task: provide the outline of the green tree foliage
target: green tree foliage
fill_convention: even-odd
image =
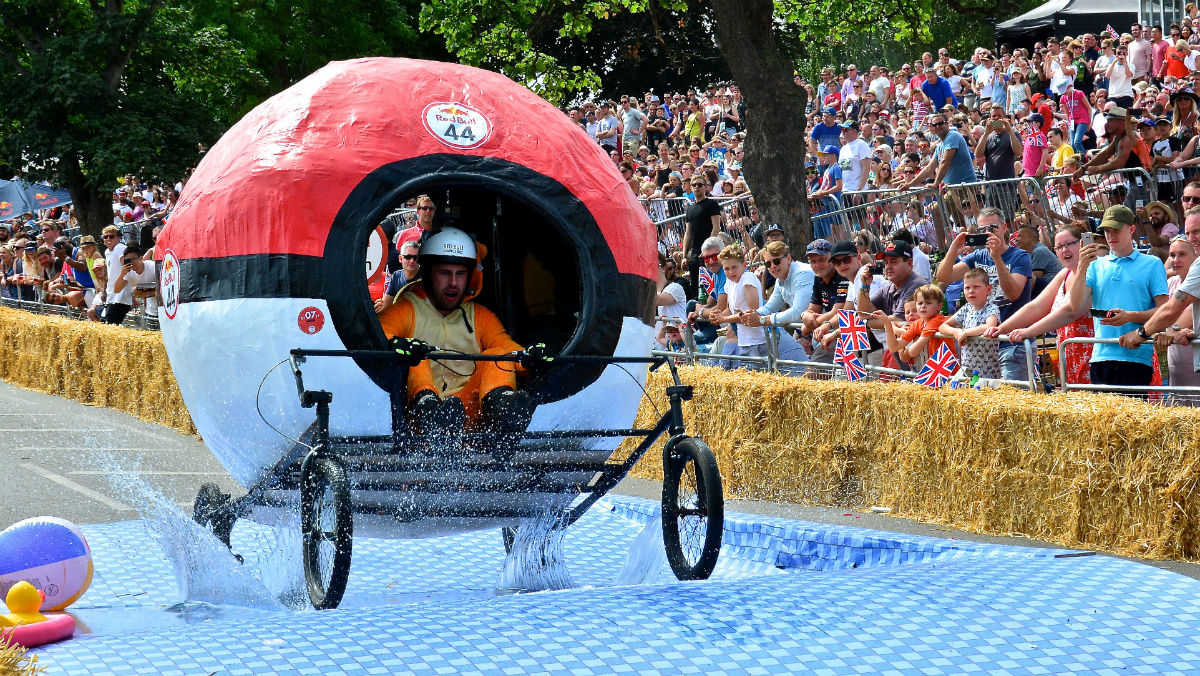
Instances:
[[[119,177],[131,172],[147,178],[178,179],[199,160],[199,144],[210,145],[249,108],[331,60],[367,56],[446,56],[438,41],[421,36],[416,27],[416,0],[349,0],[340,4],[314,0],[95,0],[0,0],[0,130],[0,163],[15,167],[33,180],[48,180],[70,190],[85,230],[94,234],[112,219],[109,196]]]
[[[851,4],[798,0],[591,0],[580,4],[558,0],[441,0],[427,2],[420,13],[421,27],[445,36],[447,47],[464,62],[501,71],[554,102],[568,101],[580,92],[599,91],[610,61],[581,63],[564,58],[564,51],[545,48],[543,35],[561,42],[583,42],[596,33],[598,25],[624,15],[669,14],[701,17],[711,24],[718,50],[752,110],[749,116],[746,173],[755,183],[756,201],[767,218],[781,223],[794,243],[812,238],[803,177],[796,160],[804,156],[805,120],[801,113],[806,102],[804,92],[791,82],[797,56],[786,47],[816,41],[838,42],[872,24],[889,25],[892,39],[909,41],[927,37],[932,0],[857,0]],[[617,39],[611,48],[621,48],[632,41]]]
[[[30,179],[51,181],[68,187],[91,233],[112,220],[108,196],[116,186],[115,179],[126,172],[179,177],[197,158],[197,142],[214,138],[229,113],[231,96],[257,80],[243,53],[220,27],[202,24],[183,8],[113,0],[104,5],[73,0],[5,0],[0,5],[0,56],[7,64],[0,72],[0,119],[4,120],[0,151],[7,162],[22,169]]]

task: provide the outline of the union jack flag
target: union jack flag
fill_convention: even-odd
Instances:
[[[925,364],[914,380],[916,383],[931,387],[942,387],[959,368],[959,362],[947,344],[943,344],[937,351]]]
[[[833,360],[836,365],[843,365],[846,355],[844,348],[845,336],[838,338],[835,349]]]
[[[1119,39],[1117,32],[1109,23],[1105,28],[1105,32],[1109,34],[1111,38],[1115,40]]]
[[[711,297],[717,295],[715,286],[716,282],[716,278],[713,273],[703,266],[701,266],[700,269],[699,280],[699,284],[704,287],[706,294]]]
[[[847,340],[848,348],[844,351],[870,350],[867,325],[854,311],[842,309],[838,311],[839,326],[842,338]]]
[[[856,355],[852,353],[845,357],[842,365],[846,372],[849,381],[854,382],[865,378],[868,374],[867,370]]]

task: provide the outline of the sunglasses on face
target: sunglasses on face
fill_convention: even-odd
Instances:
[[[407,254],[409,255],[404,255],[401,257],[405,260],[413,261],[411,260],[417,260],[418,256],[417,255]]]
[[[719,259],[719,254],[711,254],[709,255],[702,256],[702,261],[706,262],[713,262]]]
[[[102,235],[102,239],[116,239],[117,237],[116,235],[108,234],[106,235]]]
[[[435,207],[429,206],[419,206],[421,207],[417,207],[417,211],[433,211]]]
[[[764,264],[768,267],[774,267],[785,259],[781,258],[769,259],[764,257],[763,260]]]

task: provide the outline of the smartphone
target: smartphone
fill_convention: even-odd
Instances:
[[[1081,240],[1081,246],[1086,246],[1094,244],[1094,234],[1091,232],[1085,232],[1081,234],[1080,242]]]
[[[1093,317],[1102,319],[1107,317],[1108,310],[1102,310],[1093,308],[1089,310],[1089,314]]]
[[[964,239],[965,244],[973,247],[986,246],[988,237],[988,233],[979,233],[975,234],[968,234]]]

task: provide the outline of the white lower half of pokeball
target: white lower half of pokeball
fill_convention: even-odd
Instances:
[[[321,349],[346,349],[329,319],[329,309],[324,300],[293,298],[255,298],[181,303],[174,319],[165,320],[162,325],[164,343],[188,411],[210,451],[235,480],[247,488],[260,481],[295,445],[263,422],[296,439],[314,422],[314,410],[300,408],[292,374],[286,362],[264,378],[294,348]],[[635,418],[647,372],[645,364],[612,364],[592,383],[572,396],[537,407],[530,430],[630,428]],[[333,435],[382,435],[392,433],[389,397],[351,359],[330,357],[309,358],[303,366],[305,388],[333,392],[330,429]],[[647,356],[653,339],[653,328],[632,317],[623,318],[616,356]],[[298,314],[310,307],[321,312],[325,320],[321,327],[297,324]],[[601,456],[615,449],[620,439],[604,438],[588,443],[590,451]]]

